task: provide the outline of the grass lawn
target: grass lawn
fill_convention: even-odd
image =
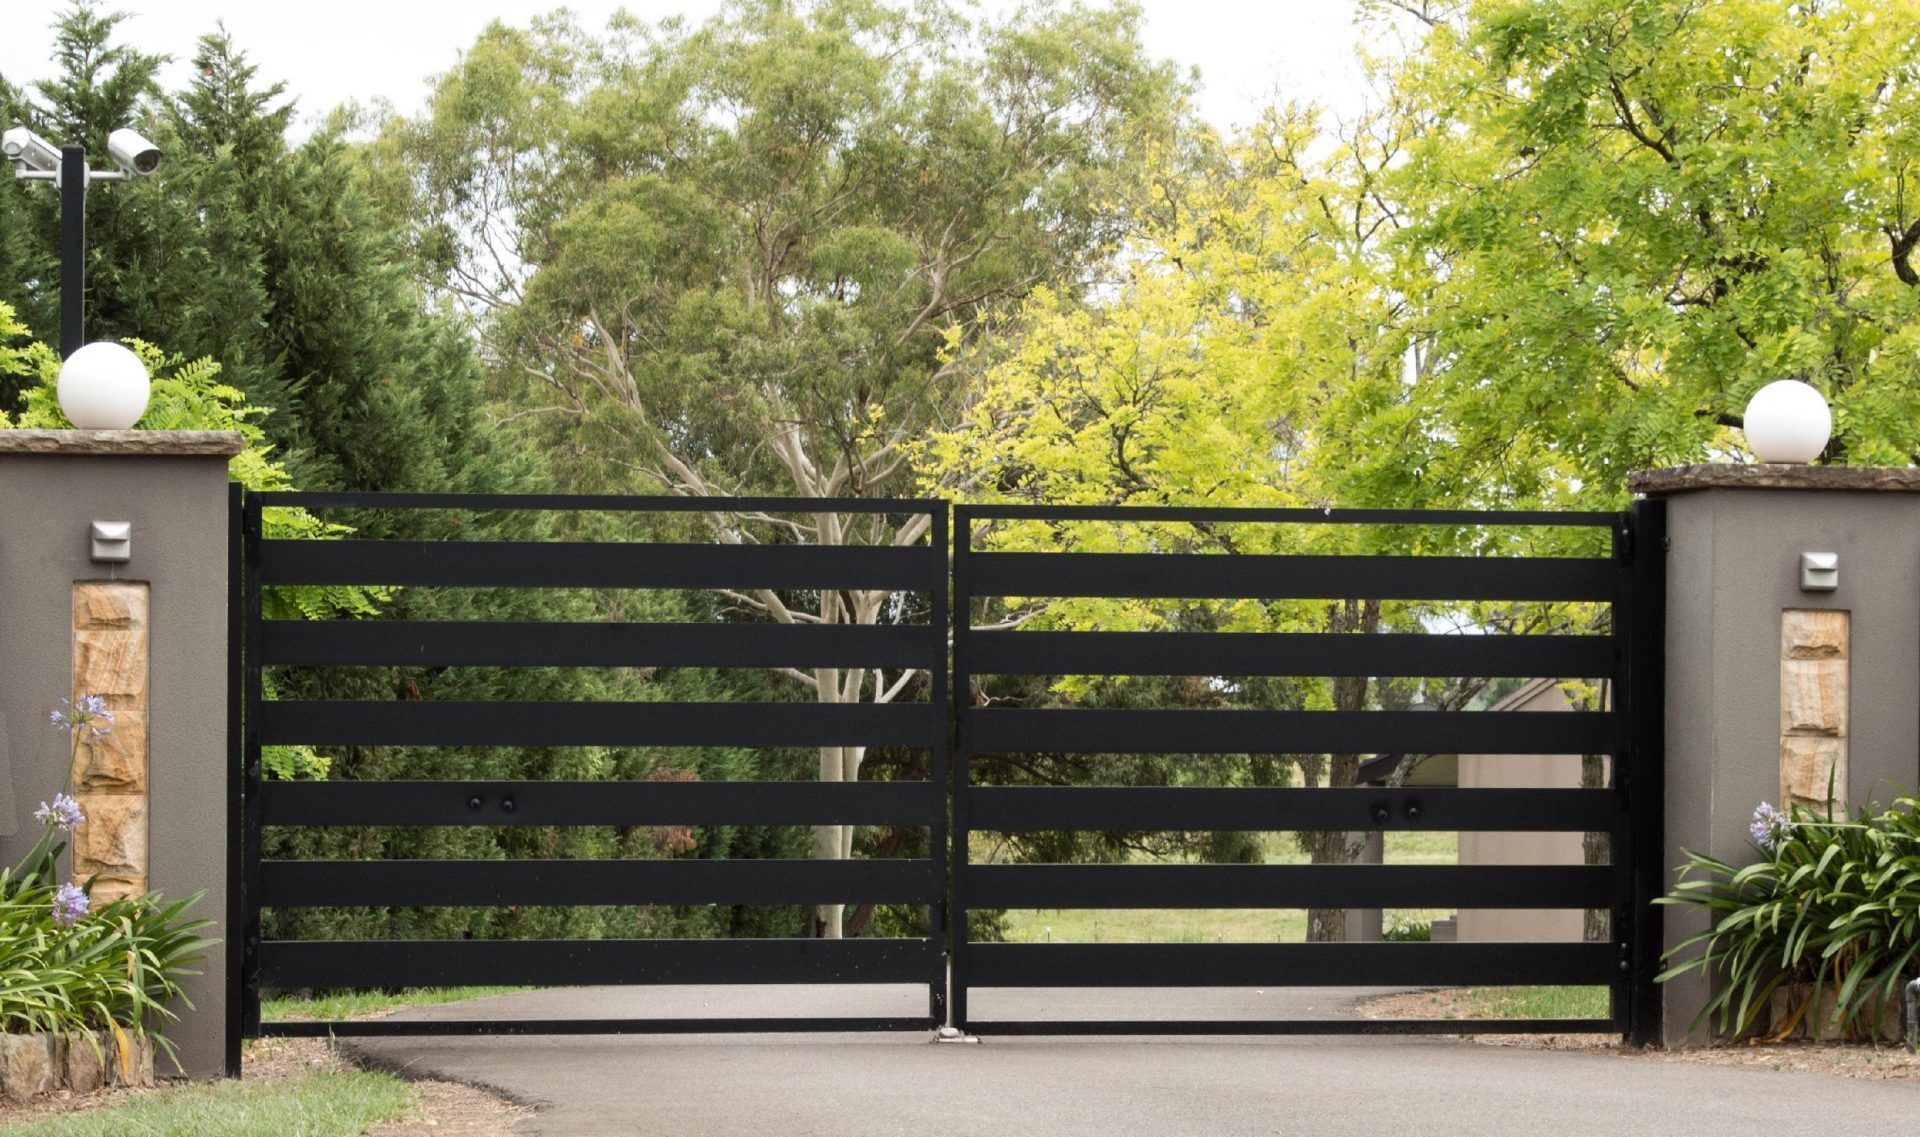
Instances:
[[[1579,1018],[1607,1018],[1610,1013],[1608,988],[1601,986],[1535,986],[1531,987],[1463,988],[1453,990],[1457,1009],[1450,1017],[1562,1019]]]
[[[1304,942],[1307,915],[1303,909],[1054,909],[1046,910],[1007,910],[1004,931],[1009,942],[1096,942],[1119,943],[1158,942]],[[1386,833],[1383,863],[1400,865],[1455,864],[1459,853],[1456,832],[1395,832]],[[1290,834],[1269,834],[1267,863],[1279,865],[1306,864],[1309,860]],[[1453,915],[1451,909],[1410,909],[1385,912],[1387,927],[1400,923],[1424,923]]]
[[[1604,1019],[1610,1016],[1609,991],[1605,986],[1525,986],[1452,988],[1390,996],[1370,1004],[1369,1009],[1391,1018],[1458,1019]]]
[[[405,1007],[428,1005],[524,990],[516,987],[460,987],[456,988],[411,988],[396,993],[356,991],[341,991],[308,996],[272,997],[262,1001],[262,1017],[263,1021],[308,1020],[334,1021],[382,1014]]]
[[[254,1137],[265,1134],[286,1137],[354,1137],[378,1122],[402,1116],[413,1107],[408,1084],[388,1075],[361,1071],[312,1074],[288,1081],[225,1081],[190,1085],[148,1093],[118,1105],[6,1127],[12,1137],[163,1137],[190,1134],[200,1137]]]
[[[468,1123],[457,1131],[478,1134],[506,1133],[514,1121],[511,1110],[481,1091],[432,1083],[416,1085],[383,1073],[354,1069],[321,1039],[262,1039],[247,1043],[244,1079],[85,1095],[66,1102],[47,1098],[11,1113],[0,1107],[0,1131],[11,1137],[153,1137],[191,1134],[197,1137],[358,1137],[373,1127],[405,1119],[410,1133],[415,1125],[439,1126],[443,1117]],[[266,1020],[334,1020],[374,1016],[400,1008],[508,992],[519,988],[480,987],[444,989],[413,989],[394,993],[350,992],[268,999],[262,1008]]]

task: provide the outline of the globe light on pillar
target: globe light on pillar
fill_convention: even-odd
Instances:
[[[57,384],[57,396],[61,409],[74,426],[81,429],[129,429],[143,416],[150,398],[150,380],[144,365],[133,351],[116,343],[97,342],[85,345],[71,354],[61,366]]]
[[[1755,458],[1762,463],[1802,464],[1811,462],[1823,452],[1831,436],[1832,416],[1826,400],[1815,388],[1798,380],[1779,380],[1762,387],[1747,403],[1743,419],[1746,441]]]

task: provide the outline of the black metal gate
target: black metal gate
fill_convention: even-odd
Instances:
[[[232,1059],[242,1035],[926,1030],[944,1021],[945,937],[947,509],[945,503],[438,494],[236,493],[237,669],[245,729],[233,731],[241,807],[232,811],[242,947],[230,978]],[[265,781],[263,746],[612,747],[659,746],[804,747],[858,745],[927,749],[929,780],[864,782]],[[922,669],[933,677],[928,699],[889,704],[794,702],[469,703],[422,700],[298,701],[265,697],[264,668],[351,667],[875,667]],[[918,984],[928,989],[928,1012],[899,1017],[383,1022],[261,1021],[263,990],[481,985],[708,984]],[[926,905],[930,934],[904,938],[536,941],[486,940],[262,940],[262,909],[349,906],[803,905],[859,902]],[[917,825],[930,829],[929,856],[911,859],[619,860],[263,860],[263,826],[803,826]],[[293,585],[368,585],[410,588],[560,589],[873,590],[923,594],[919,622],[876,626],[768,623],[590,623],[263,619],[262,589]],[[263,509],[327,510],[556,510],[925,515],[927,535],[910,547],[533,541],[276,540],[263,537]]]
[[[955,676],[953,1023],[976,1034],[1292,1033],[1610,1031],[1648,1042],[1659,1036],[1659,921],[1649,903],[1660,891],[1664,504],[1644,501],[1625,514],[1019,507],[958,507],[955,512]],[[970,943],[968,913],[985,909],[1332,908],[1603,908],[1611,913],[1608,941],[1547,943]],[[1038,831],[1405,830],[1606,832],[1611,840],[1610,865],[1551,866],[1176,864],[974,864],[969,853],[973,833]],[[1608,678],[1614,691],[1610,710],[1583,712],[1017,708],[978,705],[968,694],[976,675],[1046,676],[1343,676]],[[1570,601],[1611,607],[1610,631],[1595,636],[975,630],[976,599],[1004,597],[1247,600]],[[978,784],[980,759],[1039,754],[1462,754],[1609,755],[1612,784],[1600,789],[1272,788]],[[975,989],[1521,985],[1602,984],[1612,991],[1608,1018],[1531,1020],[1111,1019],[978,1018],[968,1004]],[[1598,557],[1226,555],[1218,552],[975,552],[972,541],[985,525],[1038,527],[1097,524],[1220,527],[1236,525],[1610,527],[1613,539]]]
[[[946,503],[917,501],[235,492],[232,871],[229,1061],[237,1071],[239,1038],[267,1035],[911,1030],[950,1024],[973,1033],[1240,1033],[1616,1031],[1643,1043],[1659,1037],[1661,849],[1665,504],[1642,501],[1625,513],[957,507],[950,550]],[[928,750],[926,782],[269,781],[263,778],[262,747],[298,744],[339,747],[896,746]],[[348,667],[887,667],[925,670],[928,698],[909,703],[462,703],[397,700],[308,702],[265,697],[265,668]],[[659,940],[262,940],[261,910],[283,907],[851,903],[923,904],[930,934],[911,938]],[[930,856],[895,860],[263,860],[262,828],[270,827],[271,826],[923,825]],[[452,1021],[262,1022],[261,993],[272,989],[702,983],[924,984],[928,1013],[890,1017]],[[263,619],[264,588],[324,584],[431,588],[874,589],[920,594],[924,620],[879,626],[742,623],[513,623]],[[1439,907],[1576,908],[1610,912],[1610,939],[1582,943],[971,943],[967,913],[987,909]],[[998,830],[1604,831],[1612,844],[1607,866],[973,864],[971,835]],[[991,675],[1600,677],[1612,684],[1609,710],[1568,713],[1007,708],[975,705],[973,678]],[[973,760],[1023,754],[1451,753],[1608,755],[1611,783],[1600,789],[1292,788],[981,785]],[[1608,986],[1610,1015],[1574,1020],[979,1019],[969,1009],[977,989],[1565,984]],[[1006,597],[1579,602],[1611,610],[1605,634],[1488,635],[979,630],[975,601]],[[927,538],[910,546],[266,539],[262,511],[282,506],[314,510],[556,510],[923,515]],[[985,524],[1421,526],[1606,529],[1608,550],[1597,556],[1234,555],[1187,552],[975,552],[972,540]]]

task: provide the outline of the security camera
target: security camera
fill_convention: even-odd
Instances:
[[[0,134],[0,153],[9,161],[28,170],[50,173],[59,170],[61,163],[61,151],[25,127],[15,127]]]
[[[163,158],[160,149],[139,133],[129,128],[122,128],[112,132],[108,139],[109,154],[116,163],[129,174],[143,176],[152,175],[159,167]]]

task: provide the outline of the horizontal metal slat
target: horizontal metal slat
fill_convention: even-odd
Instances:
[[[966,1032],[980,1036],[1155,1035],[1203,1036],[1278,1035],[1330,1036],[1335,1035],[1445,1035],[1547,1033],[1621,1033],[1625,1025],[1609,1019],[1303,1019],[1129,1020],[985,1020],[969,1017],[965,1025]]]
[[[1605,712],[1495,712],[1172,710],[965,708],[961,738],[975,754],[1046,752],[1091,753],[1210,753],[1595,754],[1611,752],[1618,723]]]
[[[933,590],[945,586],[945,551],[922,547],[789,545],[739,546],[703,544],[360,540],[260,541],[258,579],[265,585],[317,584],[468,587],[716,588]]]
[[[1547,601],[1611,601],[1620,567],[1602,558],[1533,557],[1529,558],[1090,553],[981,553],[968,556],[970,593],[981,596],[1196,598]]]
[[[1626,514],[1620,512],[1503,510],[1278,508],[1197,506],[983,504],[954,506],[956,520],[1019,519],[1065,521],[1107,521],[1153,523],[1261,523],[1403,525],[1596,527],[1626,524]]]
[[[420,826],[711,825],[933,824],[945,811],[940,790],[928,782],[750,782],[298,781],[264,783],[261,800],[262,824],[289,826]]]
[[[968,669],[978,674],[1050,675],[1369,676],[1441,676],[1586,678],[1611,674],[1615,647],[1610,637],[1565,635],[1325,634],[1170,632],[1042,632],[997,630],[970,632],[966,642]]]
[[[685,1018],[627,1019],[536,1019],[428,1020],[364,1019],[332,1021],[301,1020],[260,1023],[261,1037],[440,1037],[549,1035],[562,1036],[596,1035],[927,1031],[939,1026],[930,1016],[911,1017]]]
[[[945,960],[938,944],[924,939],[814,939],[724,940],[567,940],[268,941],[259,945],[259,982],[266,989],[349,988],[421,986],[569,986],[615,984],[794,983],[925,983]]]
[[[767,667],[771,666],[910,667],[940,666],[944,658],[946,630],[922,625],[867,626],[700,623],[474,622],[444,621],[286,620],[261,623],[261,662],[270,665],[400,666]]]
[[[1607,943],[1366,943],[1190,944],[968,944],[970,987],[1165,987],[1410,986],[1608,984],[1619,978],[1617,946]]]
[[[269,700],[258,707],[259,741],[267,745],[512,746],[516,747],[660,745],[665,746],[809,746],[824,745],[927,746],[937,721],[927,704],[543,702],[325,701]]]
[[[1606,789],[1300,788],[1242,787],[968,787],[971,829],[1007,831],[1072,830],[1261,830],[1284,831],[1317,830],[1554,831],[1609,832],[1619,819],[1620,800]]]
[[[898,860],[549,860],[263,861],[260,867],[260,905],[267,907],[321,907],[706,904],[767,905],[869,902],[926,903],[938,900],[945,887],[932,861]]]
[[[1608,866],[1250,865],[1045,865],[967,865],[958,881],[960,903],[969,908],[1071,909],[1196,908],[1602,908],[1610,906],[1623,889],[1623,878]]]
[[[248,493],[268,507],[383,509],[461,509],[466,510],[736,513],[740,512],[833,514],[938,513],[948,509],[946,501],[935,499],[761,497],[691,497],[682,495],[506,494],[442,492],[310,491]]]

